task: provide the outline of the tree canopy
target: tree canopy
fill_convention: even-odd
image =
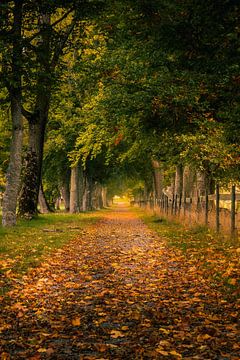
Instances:
[[[78,163],[85,169],[93,169],[95,181],[106,183],[118,173],[133,174],[145,180],[151,172],[151,163],[153,159],[160,161],[169,172],[178,164],[189,164],[197,169],[210,173],[212,178],[225,184],[239,181],[239,127],[239,66],[240,62],[239,25],[239,5],[237,1],[167,1],[163,0],[147,1],[42,1],[37,4],[30,0],[21,2],[23,19],[20,48],[14,49],[21,54],[15,63],[22,76],[22,114],[31,122],[39,108],[39,100],[45,101],[45,113],[40,137],[45,138],[43,177],[56,184]],[[8,104],[9,100],[6,90],[14,82],[11,61],[7,51],[13,47],[12,34],[14,1],[4,1],[1,6],[1,39],[0,43],[3,103]],[[1,108],[1,118],[6,119],[6,105]],[[8,144],[8,136],[3,141],[5,150]],[[3,157],[0,164],[6,164]],[[45,100],[41,97],[44,92]]]

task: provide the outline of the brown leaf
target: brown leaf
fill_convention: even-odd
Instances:
[[[97,350],[97,351],[102,352],[104,352],[108,350],[108,346],[106,344],[102,343],[98,343],[94,344],[94,345]]]

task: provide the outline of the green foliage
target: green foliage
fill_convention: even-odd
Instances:
[[[48,188],[57,187],[60,178],[68,173],[69,166],[79,163],[95,172],[95,179],[105,182],[107,177],[114,179],[118,171],[123,171],[125,175],[133,173],[136,178],[146,179],[151,172],[150,165],[152,158],[161,160],[166,176],[171,176],[172,170],[179,161],[209,172],[213,178],[220,179],[224,183],[238,180],[240,171],[239,166],[239,65],[240,61],[239,42],[239,5],[233,1],[218,2],[189,0],[185,2],[160,0],[150,1],[136,1],[88,2],[84,1],[79,8],[84,16],[88,16],[87,20],[79,15],[79,28],[72,33],[55,74],[51,73],[54,92],[46,141],[44,163],[44,180]],[[37,79],[42,70],[34,65],[37,59],[32,48],[26,44],[24,55],[27,61],[24,65],[24,93],[30,105],[36,92]],[[73,2],[61,2],[45,4],[47,10],[58,19]],[[64,31],[71,20],[71,16],[55,27],[56,38],[52,37],[51,52],[54,48],[58,35],[63,35]],[[97,3],[105,6],[100,14],[94,15]],[[30,33],[35,30],[38,25],[34,21]],[[30,18],[36,11],[30,6]],[[37,37],[31,45],[39,46]],[[94,12],[90,11],[88,5],[94,6]],[[8,28],[11,24],[5,22],[4,26]]]

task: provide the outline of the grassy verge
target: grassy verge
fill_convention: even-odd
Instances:
[[[186,261],[193,261],[196,265],[196,271],[200,271],[205,278],[208,278],[212,286],[222,290],[226,295],[230,295],[232,297],[239,295],[239,285],[240,263],[239,259],[240,251],[240,244],[226,239],[222,238],[204,226],[187,227],[180,223],[169,220],[163,217],[158,216],[144,210],[136,208],[135,210],[142,220],[162,238],[166,241],[168,246],[178,248],[186,258]]]
[[[96,223],[100,218],[105,210],[93,212],[76,214],[50,213],[52,214],[41,215],[36,219],[29,221],[21,220],[14,228],[6,228],[0,227],[0,275],[1,273],[10,277],[14,274],[14,276],[20,276],[30,268],[36,267],[42,260],[44,256],[51,254],[57,249],[60,248],[76,236],[81,234],[87,226]]]

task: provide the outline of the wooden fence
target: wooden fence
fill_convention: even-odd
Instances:
[[[216,193],[213,195],[208,195],[207,193],[203,196],[194,199],[192,198],[180,198],[176,195],[171,197],[167,193],[163,193],[160,199],[153,199],[137,201],[137,205],[151,210],[160,215],[172,219],[176,219],[190,226],[201,225],[205,225],[224,235],[229,235],[233,238],[237,239],[240,231],[240,194],[236,194],[235,186],[233,186],[231,190],[231,194],[220,194],[218,186],[216,189]],[[226,208],[226,204],[229,204],[228,208]]]

